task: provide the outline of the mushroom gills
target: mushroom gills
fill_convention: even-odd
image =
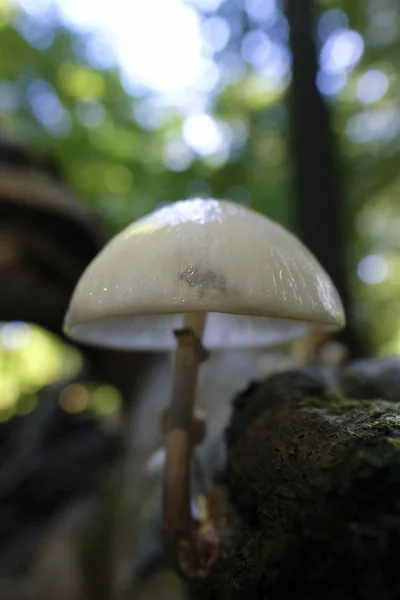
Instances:
[[[117,349],[153,351],[156,346],[159,351],[172,351],[176,349],[176,339],[173,332],[184,328],[184,314],[149,315],[140,316],[126,315],[103,317],[94,322],[80,323],[74,324],[70,329],[70,334],[76,339],[91,345],[103,345],[106,338],[108,347],[112,347]],[[316,324],[295,320],[210,312],[204,325],[203,342],[204,347],[209,350],[216,350],[230,348],[245,348],[266,347],[284,343],[304,336],[312,330],[316,328]],[[329,325],[321,325],[321,330],[329,330]],[[191,315],[198,315],[203,313],[186,313],[187,318]]]

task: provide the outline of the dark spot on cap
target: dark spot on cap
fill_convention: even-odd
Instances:
[[[203,297],[210,289],[227,295],[227,285],[225,276],[216,274],[213,270],[204,270],[193,265],[189,265],[182,270],[179,276],[180,280],[185,282],[189,286],[196,289],[200,297]]]

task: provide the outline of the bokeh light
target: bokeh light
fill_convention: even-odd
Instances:
[[[171,170],[176,172],[183,171],[189,167],[193,159],[193,155],[187,143],[177,137],[167,140],[164,147],[164,165]]]
[[[337,9],[331,9],[323,13],[319,19],[317,28],[317,32],[319,40],[323,43],[327,41],[337,30],[344,30],[348,28],[348,17],[344,11]]]
[[[189,4],[191,4],[196,7],[202,11],[207,12],[213,12],[217,10],[220,6],[224,0],[184,0]]]
[[[383,282],[387,277],[389,270],[387,262],[383,256],[373,254],[365,257],[358,263],[357,272],[358,276],[363,283],[370,284],[377,284]]]
[[[52,46],[54,39],[54,34],[52,26],[48,23],[43,22],[41,23],[34,20],[27,15],[19,14],[15,21],[16,29],[20,32],[29,44],[34,48],[41,50],[46,50]]]
[[[226,19],[218,16],[212,16],[205,20],[202,26],[202,34],[209,45],[212,52],[219,52],[225,48],[230,38],[230,28]]]
[[[59,399],[60,406],[68,413],[75,414],[83,411],[87,408],[89,400],[89,396],[88,392],[84,386],[79,384],[71,384],[67,386],[60,392]]]
[[[355,114],[349,119],[346,130],[349,139],[356,144],[365,144],[373,142],[386,142],[395,138],[400,132],[400,110],[390,105],[389,107],[378,110],[368,110]]]
[[[27,324],[22,322],[13,322],[9,323],[6,323],[1,326],[0,333],[1,346],[6,350],[20,350],[27,346],[30,343],[32,335],[31,327]]]
[[[120,392],[115,387],[108,385],[99,385],[93,390],[90,397],[90,405],[92,409],[98,416],[103,417],[113,416],[120,411],[122,404],[122,398]]]
[[[34,325],[21,322],[10,322],[8,323],[0,323],[0,411],[8,411],[5,418],[4,413],[2,419],[16,415],[28,414],[35,408],[37,401],[36,393],[43,387],[60,379],[74,377],[82,369],[82,358],[80,352],[74,348],[63,343],[53,335]]]
[[[271,26],[274,22],[277,16],[278,11],[277,8],[277,0],[245,0],[244,4],[246,12],[248,16],[253,22],[261,24],[265,27]]]
[[[399,31],[398,22],[398,13],[395,5],[391,6],[389,2],[370,2],[369,13],[370,11],[370,21],[367,33],[368,40],[372,47],[384,47],[393,42],[398,35]]]
[[[362,36],[358,33],[354,31],[344,29],[340,29],[333,32],[328,38],[324,44],[321,51],[320,58],[321,68],[326,72],[332,74],[336,74],[346,70],[354,68],[362,56],[364,49],[364,42]]]
[[[328,96],[333,96],[339,93],[345,86],[348,80],[348,76],[346,72],[338,73],[333,74],[325,72],[324,70],[319,70],[317,78],[317,85],[319,90],[323,95]]]
[[[86,127],[90,129],[93,128],[97,128],[104,121],[106,114],[105,108],[101,102],[92,100],[84,100],[82,101],[78,101],[75,108],[76,112],[76,116],[79,122]]]
[[[34,80],[28,85],[27,96],[33,112],[38,121],[45,127],[47,131],[53,135],[62,137],[69,134],[71,127],[71,120],[69,115],[62,104],[54,88],[48,82],[41,80]]]
[[[383,71],[376,69],[371,69],[360,76],[357,83],[357,97],[360,102],[364,104],[371,104],[377,102],[385,96],[389,86],[389,81],[387,76]]]
[[[257,70],[262,70],[267,64],[271,50],[271,43],[267,35],[261,30],[254,30],[245,35],[242,44],[242,57]]]
[[[218,121],[209,115],[204,114],[195,114],[189,117],[184,121],[182,130],[183,138],[190,148],[202,156],[209,156],[219,152],[228,150],[231,138],[231,132],[228,125]]]

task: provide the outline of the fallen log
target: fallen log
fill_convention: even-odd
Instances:
[[[397,556],[400,549],[400,404],[381,401],[350,400],[328,391],[320,381],[299,371],[273,375],[263,383],[252,385],[234,401],[234,411],[226,433],[227,461],[215,491],[215,510],[223,537],[222,556],[206,578],[191,584],[190,593],[193,600],[283,600],[291,597],[300,600],[324,599],[329,600],[393,600],[400,597],[400,572],[397,566]]]

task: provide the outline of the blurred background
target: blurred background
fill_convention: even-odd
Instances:
[[[136,410],[144,397],[153,399],[159,389],[168,389],[165,359],[144,354],[124,355],[73,347],[62,338],[61,323],[71,293],[84,268],[114,232],[159,206],[183,198],[205,196],[227,198],[260,211],[295,232],[306,243],[329,272],[343,297],[350,325],[340,338],[352,358],[395,355],[400,352],[400,250],[400,170],[400,107],[399,103],[400,7],[396,0],[286,0],[0,0],[0,540],[0,598],[31,593],[26,588],[9,591],[12,579],[29,573],[43,538],[65,506],[84,498],[90,504],[122,459],[133,433],[125,424],[140,421]],[[258,372],[248,358],[242,374],[223,393],[227,399]],[[68,508],[69,530],[74,531],[81,518]],[[140,446],[145,456],[157,446],[153,438]],[[221,367],[229,380],[234,360]],[[212,393],[220,394],[214,375]],[[8,592],[2,595],[1,577]],[[154,416],[149,409],[143,418]]]

